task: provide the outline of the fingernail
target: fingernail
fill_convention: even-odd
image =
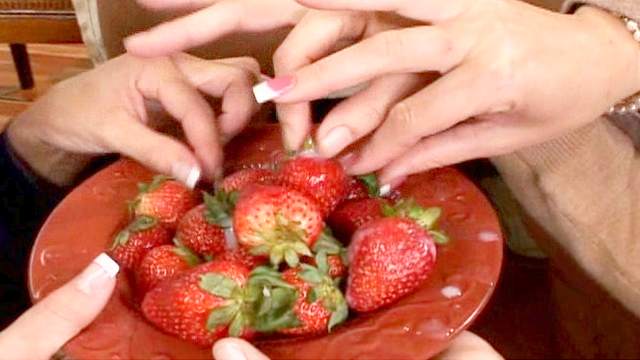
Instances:
[[[357,162],[357,157],[355,153],[351,152],[339,158],[338,160],[342,165],[345,169],[349,169],[351,166]]]
[[[407,176],[399,176],[390,181],[389,183],[391,187],[391,189],[395,189],[400,186],[402,185],[407,178]]]
[[[201,174],[201,170],[199,166],[190,164],[181,163],[173,164],[172,171],[172,175],[177,179],[185,184],[188,188],[193,189],[199,181]]]
[[[81,274],[78,278],[76,283],[79,290],[88,295],[94,294],[96,290],[104,286],[107,280],[115,278],[120,269],[118,264],[110,257],[106,253],[102,253],[92,261],[92,262]]]
[[[254,96],[259,104],[261,104],[274,99],[280,96],[291,89],[295,84],[295,78],[289,74],[288,76],[278,77],[264,81],[254,86],[253,89]]]
[[[387,195],[391,192],[391,188],[392,190],[391,184],[383,184],[379,189],[379,196],[383,197]]]
[[[348,127],[344,126],[339,126],[330,130],[324,137],[319,140],[319,144],[324,156],[332,156],[339,152],[351,142],[353,137],[351,131]]]
[[[227,343],[222,346],[218,346],[214,347],[214,355],[216,359],[225,360],[246,360],[247,358],[242,350],[233,343]]]

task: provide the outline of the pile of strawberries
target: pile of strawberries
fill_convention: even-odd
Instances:
[[[430,274],[436,259],[436,243],[445,243],[447,238],[435,228],[441,211],[437,208],[423,208],[410,199],[381,197],[374,175],[357,178],[348,177],[338,162],[313,156],[298,156],[279,165],[276,171],[264,169],[245,169],[230,175],[217,185],[215,194],[193,192],[173,179],[158,176],[150,183],[141,186],[139,195],[129,204],[133,220],[116,236],[111,253],[132,278],[142,313],[147,320],[165,332],[202,346],[209,346],[221,337],[234,336],[250,339],[262,334],[317,335],[329,332],[348,318],[350,309],[356,312],[369,312],[390,304],[416,289]]]

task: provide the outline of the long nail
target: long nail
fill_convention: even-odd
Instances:
[[[343,156],[338,159],[342,166],[347,170],[358,161],[358,157],[355,152],[350,152]]]
[[[199,166],[191,164],[181,163],[177,163],[172,166],[172,173],[173,177],[182,182],[191,189],[195,188],[196,185],[200,179],[201,174],[201,170]]]
[[[117,263],[105,253],[102,253],[95,258],[92,262],[79,276],[76,280],[76,285],[79,290],[88,295],[92,295],[98,290],[103,287],[108,280],[115,278],[120,269]]]
[[[345,147],[353,140],[353,136],[351,131],[348,127],[344,126],[339,126],[332,129],[323,137],[318,141],[320,149],[322,150],[323,155],[330,157],[341,151]]]
[[[295,83],[295,78],[289,74],[288,76],[278,77],[264,81],[254,86],[253,89],[254,96],[259,104],[261,104],[274,99],[282,95],[294,87]]]

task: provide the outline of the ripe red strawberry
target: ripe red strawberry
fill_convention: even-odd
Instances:
[[[346,296],[350,307],[359,312],[365,312],[372,311],[396,301],[405,295],[413,291],[427,278],[435,265],[436,257],[436,247],[431,237],[425,229],[412,220],[398,217],[390,217],[372,221],[357,230],[353,236],[349,251],[349,261],[350,265]]]
[[[297,327],[280,330],[281,333],[291,335],[316,335],[330,332],[333,327],[345,321],[348,315],[348,307],[343,295],[337,285],[335,281],[317,268],[303,263],[300,268],[287,269],[282,276],[283,280],[295,286],[298,292],[294,308],[294,312],[299,322]]]
[[[364,199],[370,197],[375,197],[379,196],[380,191],[378,182],[377,178],[375,174],[362,175],[364,176],[353,177],[349,178],[348,185],[348,190],[344,200],[346,201],[351,200],[355,200]]]
[[[385,204],[388,204],[385,199],[378,198],[366,198],[364,199],[347,201],[338,206],[331,214],[327,221],[332,229],[343,242],[349,243],[351,237],[355,231],[363,225],[373,220],[384,217],[383,208]]]
[[[329,228],[325,228],[318,240],[314,245],[313,251],[316,255],[312,258],[306,258],[305,262],[317,267],[321,272],[326,273],[332,278],[336,279],[344,277],[347,273],[347,254],[346,250],[343,246],[333,235]]]
[[[263,184],[267,185],[272,184],[275,180],[275,175],[273,171],[266,169],[257,168],[253,169],[248,169],[240,170],[224,178],[220,186],[220,189],[228,193],[241,190],[251,184]]]
[[[219,191],[215,197],[205,193],[204,196],[204,203],[188,211],[178,224],[176,236],[182,244],[199,254],[211,257],[223,252],[226,246],[225,229],[231,227],[232,221],[230,215],[234,206],[235,198],[235,193],[229,194],[223,191]]]
[[[144,295],[162,281],[169,279],[176,275],[200,263],[200,259],[187,248],[173,245],[162,245],[149,251],[142,260],[136,272],[136,287],[140,295]]]
[[[264,268],[254,270],[255,276],[250,277],[250,271],[239,263],[224,261],[213,261],[196,267],[159,284],[147,293],[142,303],[142,312],[147,319],[162,330],[168,333],[201,346],[211,346],[217,339],[228,336],[251,338],[257,329],[264,331],[293,326],[296,320],[291,309],[295,298],[295,292],[289,288],[278,285],[285,284],[275,270]],[[264,297],[265,292],[280,300],[277,304]]]
[[[327,216],[344,198],[347,194],[348,188],[348,178],[341,164],[334,160],[315,157],[311,157],[299,156],[283,164],[278,175],[278,180],[281,185],[298,191],[311,197],[316,200],[322,213],[323,217]]]
[[[279,186],[252,185],[241,192],[235,209],[233,223],[236,238],[240,244],[251,249],[252,255],[264,255],[269,256],[271,263],[278,266],[284,259],[290,267],[295,267],[299,263],[299,255],[311,256],[310,248],[316,241],[324,226],[321,214],[315,202],[299,192]]]
[[[155,218],[147,216],[141,216],[136,218],[124,229],[116,235],[111,251],[112,256],[123,268],[130,269],[136,269],[143,258],[152,248],[165,244],[170,243],[172,238],[172,233],[166,226],[158,222]]]
[[[250,269],[253,269],[259,266],[264,265],[269,261],[268,258],[261,256],[255,256],[250,253],[246,248],[242,247],[238,247],[234,249],[227,249],[216,257],[216,260],[223,261],[234,261],[244,265],[245,266]]]
[[[185,213],[198,204],[198,200],[193,191],[189,190],[186,186],[179,182],[163,176],[156,176],[151,183],[139,185],[140,193],[130,205],[136,216],[144,215],[154,217],[174,230],[179,220],[183,217]]]
[[[237,336],[250,337],[252,333],[251,329],[246,328],[245,313],[241,311],[242,301],[233,299],[234,292],[239,292],[246,283],[249,276],[249,270],[238,263],[215,261],[198,266],[167,281],[159,284],[146,295],[142,303],[142,311],[146,318],[161,329],[168,333],[201,346],[210,346],[218,339],[230,335]]]

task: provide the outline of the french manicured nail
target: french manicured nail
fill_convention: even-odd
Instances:
[[[289,74],[288,76],[278,77],[264,81],[254,86],[253,89],[254,96],[257,102],[261,104],[267,102],[276,98],[280,96],[288,91],[295,86],[295,78]]]
[[[88,295],[95,294],[96,291],[105,286],[107,282],[115,277],[119,271],[119,265],[110,257],[106,253],[102,253],[92,261],[92,262],[81,274],[77,279],[77,288],[84,293]]]
[[[323,155],[330,157],[341,151],[345,147],[351,143],[353,137],[351,131],[348,127],[344,126],[339,126],[330,130],[324,137],[319,140],[320,149],[322,150]]]
[[[228,343],[221,346],[214,346],[214,357],[217,359],[232,360],[230,359],[237,360],[246,360],[247,358],[242,350],[236,345],[231,343]]]
[[[379,196],[383,196],[383,197],[387,195],[391,192],[392,189],[391,184],[385,184],[379,187]]]
[[[200,179],[201,175],[201,170],[199,166],[190,164],[181,163],[173,164],[172,171],[172,175],[178,180],[182,182],[191,189],[195,188],[196,185]]]
[[[407,178],[407,176],[399,176],[401,177],[397,177],[390,181],[389,183],[392,189],[396,189],[398,187],[402,185]]]

